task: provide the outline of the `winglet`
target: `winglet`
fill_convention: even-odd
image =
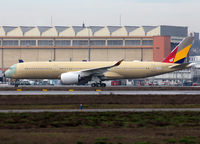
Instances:
[[[114,65],[112,66],[116,67],[114,66],[119,66],[123,60],[123,59],[119,61]]]

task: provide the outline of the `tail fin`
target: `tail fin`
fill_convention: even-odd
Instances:
[[[176,45],[176,47],[163,61],[163,62],[168,63],[184,63],[185,58],[186,58],[189,51],[191,47],[194,40],[194,37],[187,37],[181,41],[177,47]]]

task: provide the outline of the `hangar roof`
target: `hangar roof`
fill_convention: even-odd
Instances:
[[[160,25],[162,26],[91,26],[87,27],[77,26],[0,26],[0,36],[89,36],[87,35],[94,36],[155,36],[166,35],[176,37],[186,37],[188,34],[188,29],[187,27],[175,26],[164,26]]]

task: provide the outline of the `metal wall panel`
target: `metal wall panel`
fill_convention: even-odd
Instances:
[[[7,68],[16,63],[18,63],[18,60],[21,56],[19,49],[15,49],[9,48],[11,49],[5,49],[4,47],[3,51],[4,57],[3,55],[4,67],[5,68]],[[0,57],[1,57],[0,60],[2,58],[1,54]]]
[[[143,49],[143,61],[153,61],[153,49]]]
[[[38,49],[38,61],[48,61],[53,59],[53,54],[54,56],[53,52],[53,49]]]
[[[139,48],[136,49],[136,48],[132,49],[125,49],[125,60],[129,61],[140,60],[141,60],[141,49]]]
[[[56,51],[56,61],[69,61],[73,59],[73,49],[56,49],[55,53]]]
[[[30,49],[23,48],[18,50],[20,54],[20,57],[17,59],[22,59],[26,62],[37,61],[39,60],[39,49],[30,48]]]
[[[106,48],[98,48],[100,49],[94,48],[96,49],[91,49],[91,61],[107,61],[108,59],[108,49]]]
[[[125,53],[124,49],[108,49],[108,59],[107,57],[108,61],[120,61],[118,60],[124,59]]]
[[[75,49],[77,48],[73,49],[73,55],[72,59],[73,61],[77,61],[88,60],[88,49],[82,49],[84,48],[80,49]]]

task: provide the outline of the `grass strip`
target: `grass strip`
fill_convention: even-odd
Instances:
[[[99,128],[128,128],[149,127],[191,127],[195,128],[196,127],[200,128],[200,112],[146,112],[142,113],[124,112],[114,112],[92,113],[75,113],[70,113],[0,113],[0,128],[17,129],[43,128],[56,128],[81,127],[86,128],[84,127]]]
[[[155,105],[143,105],[125,104],[84,104],[83,107],[83,109],[108,109],[125,108],[200,108],[200,105],[184,104],[183,106],[182,104],[178,105]],[[78,104],[60,105],[30,105],[25,105],[21,104],[23,105],[0,105],[0,110],[24,109],[79,109],[80,107],[80,105]]]

